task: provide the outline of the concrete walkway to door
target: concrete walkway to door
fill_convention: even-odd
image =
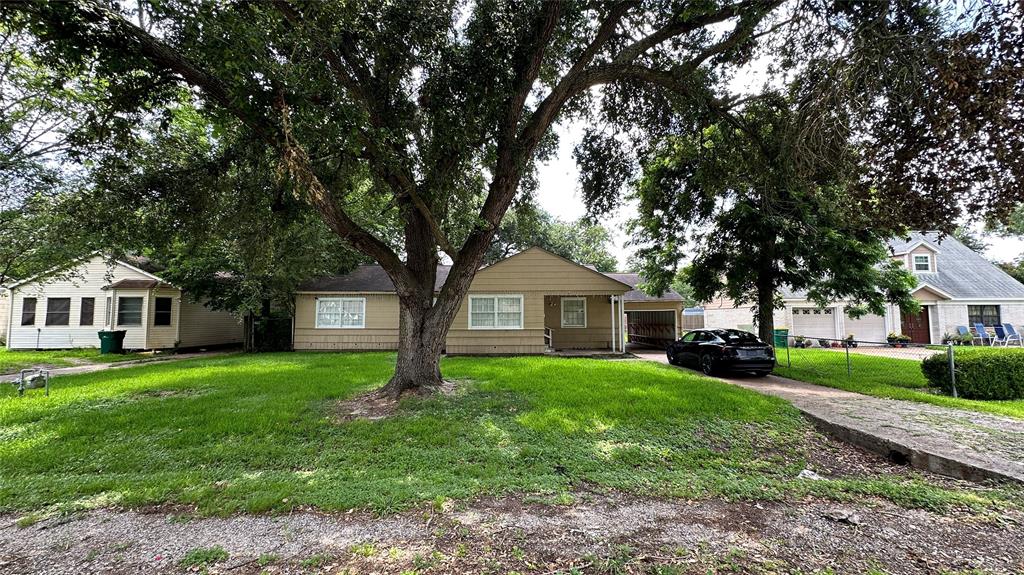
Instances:
[[[895,460],[904,461],[916,467],[949,476],[977,481],[991,479],[1024,482],[1024,420],[907,401],[877,398],[776,376],[760,377],[729,376],[719,378],[729,383],[789,401],[824,432]],[[667,363],[665,351],[633,347],[626,350],[641,359]]]

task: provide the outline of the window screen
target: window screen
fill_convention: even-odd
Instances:
[[[155,297],[154,322],[154,326],[171,326],[172,308],[172,298],[166,297]]]
[[[46,313],[45,325],[50,326],[65,326],[69,325],[70,309],[71,298],[47,298],[46,302],[47,306]]]
[[[117,323],[121,326],[138,326],[142,324],[142,316],[143,298],[139,297],[119,297],[118,302]]]
[[[37,298],[24,298],[22,306],[22,319],[21,324],[22,326],[35,325],[36,306]]]
[[[93,325],[94,319],[95,298],[90,297],[88,298],[82,298],[81,301],[80,317],[79,326],[89,326]]]
[[[561,321],[562,327],[586,327],[586,299],[581,297],[579,298],[562,298],[561,302],[562,306],[562,316]]]

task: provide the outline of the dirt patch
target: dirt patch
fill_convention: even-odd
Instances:
[[[551,573],[576,569],[583,573],[772,573],[813,572],[830,568],[839,573],[859,573],[876,569],[892,575],[976,570],[981,573],[1016,573],[1024,568],[1024,517],[1016,511],[981,516],[963,510],[942,514],[900,508],[876,499],[847,504],[820,500],[769,502],[686,501],[626,496],[620,493],[577,492],[573,505],[530,504],[520,497],[484,498],[475,501],[421,508],[382,518],[361,512],[327,514],[305,511],[279,516],[241,515],[223,518],[193,518],[176,514],[99,510],[61,520],[47,520],[26,528],[13,527],[11,516],[0,516],[0,573],[173,573],[186,571],[179,563],[194,550],[221,547],[229,557],[205,566],[209,573],[360,573]],[[857,515],[857,524],[835,519]]]
[[[387,395],[381,394],[379,390],[375,390],[361,394],[349,399],[337,402],[333,410],[335,422],[340,423],[356,420],[381,420],[392,416],[396,413],[401,402],[409,398],[431,398],[439,396],[454,396],[469,383],[462,380],[444,380],[440,387],[420,388],[403,392],[400,398],[394,398]]]

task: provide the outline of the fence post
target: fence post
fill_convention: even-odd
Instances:
[[[791,368],[790,348],[790,344],[788,340],[788,335],[787,337],[787,344],[786,348],[787,356],[787,368]]]
[[[850,346],[852,342],[847,342],[845,347],[847,367],[848,376],[849,378],[852,374],[850,359]]]
[[[956,386],[955,365],[955,355],[953,343],[947,343],[947,354],[949,371],[951,380],[953,397],[957,399],[958,395]]]

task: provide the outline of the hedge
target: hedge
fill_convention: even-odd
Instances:
[[[987,347],[955,348],[956,389],[960,397],[981,400],[1001,400],[1024,399],[1024,350],[1018,349]],[[936,354],[922,361],[922,371],[932,387],[940,388],[946,394],[952,395],[952,387],[949,374],[948,359],[946,354]]]

